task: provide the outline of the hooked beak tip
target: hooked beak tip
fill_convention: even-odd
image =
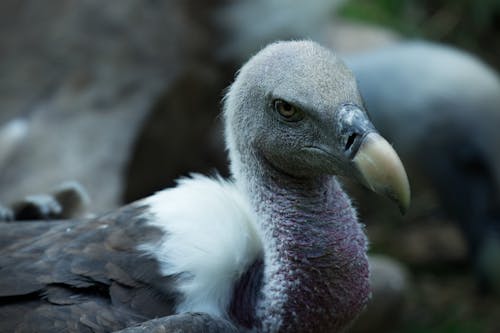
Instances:
[[[389,143],[375,131],[365,136],[358,150],[352,160],[356,167],[362,182],[370,189],[377,193],[385,195],[396,202],[402,214],[405,214],[410,205],[411,195],[409,183],[406,172],[402,163],[397,154]]]

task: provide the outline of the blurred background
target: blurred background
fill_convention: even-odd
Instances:
[[[88,190],[91,200],[89,211],[99,214],[174,184],[175,179],[193,172],[228,174],[219,114],[223,93],[240,65],[263,46],[276,39],[305,38],[316,40],[340,54],[355,72],[368,110],[377,128],[392,142],[406,165],[413,191],[413,204],[408,214],[402,218],[395,207],[354,184],[346,184],[365,223],[371,241],[374,293],[372,303],[352,330],[356,332],[444,332],[451,333],[500,332],[500,130],[500,0],[343,0],[182,0],[81,0],[3,0],[0,4],[0,203],[8,204],[27,195],[46,192],[65,180],[77,180]]]

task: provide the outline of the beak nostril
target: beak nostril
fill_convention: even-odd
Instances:
[[[351,148],[359,134],[354,132],[348,138],[345,147],[345,151],[347,151]]]

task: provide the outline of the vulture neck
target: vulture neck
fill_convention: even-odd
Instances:
[[[250,169],[235,175],[238,186],[246,193],[256,216],[258,226],[264,245],[264,263],[262,284],[256,304],[254,329],[260,332],[336,332],[341,330],[352,321],[363,308],[369,296],[369,277],[366,253],[366,239],[349,199],[333,176],[321,176],[304,179],[298,179],[280,172],[264,161],[252,162],[247,159],[245,165]]]

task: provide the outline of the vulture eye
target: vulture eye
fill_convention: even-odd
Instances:
[[[274,108],[280,115],[283,119],[287,121],[294,122],[301,120],[304,116],[303,112],[298,108],[287,102],[283,100],[278,99],[273,102],[274,106]]]

